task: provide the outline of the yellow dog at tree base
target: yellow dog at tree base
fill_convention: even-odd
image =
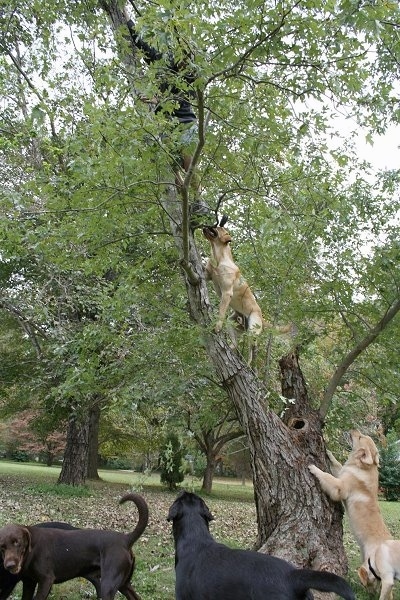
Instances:
[[[392,591],[394,580],[400,578],[400,541],[393,540],[391,535],[384,522],[378,502],[378,494],[379,476],[378,472],[379,460],[378,450],[371,437],[364,435],[357,430],[350,431],[352,449],[347,460],[343,466],[335,458],[332,453],[328,452],[331,474],[323,471],[313,464],[309,465],[309,469],[318,480],[323,490],[333,501],[343,501],[348,515],[350,527],[360,548],[363,564],[358,570],[359,578],[365,587],[376,587],[382,580],[380,600],[390,600],[392,596]]]

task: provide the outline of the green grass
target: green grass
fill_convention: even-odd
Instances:
[[[177,494],[166,491],[161,485],[159,474],[145,475],[128,471],[99,470],[101,481],[91,482],[84,486],[74,487],[56,484],[61,467],[48,467],[34,463],[30,464],[0,461],[0,506],[0,526],[8,522],[31,523],[48,520],[63,520],[82,527],[110,528],[126,532],[135,522],[134,510],[129,502],[123,507],[118,506],[118,498],[129,489],[141,490],[148,501],[150,509],[150,520],[148,528],[134,547],[136,557],[136,568],[133,580],[135,588],[144,600],[174,600],[174,553],[170,525],[166,521],[167,509]],[[251,547],[256,535],[256,527],[253,488],[249,482],[244,486],[234,479],[218,479],[214,482],[212,494],[206,499],[212,511],[217,517],[212,526],[212,532],[218,540],[234,547]],[[356,570],[360,564],[359,549],[352,536],[345,519],[345,546],[349,561],[349,579],[358,600],[373,600],[376,596],[369,595],[359,582]],[[53,587],[50,600],[78,600],[82,598],[96,598],[93,586],[84,580],[77,579]],[[381,502],[382,513],[389,528],[395,537],[400,539],[400,504],[393,502]],[[184,488],[200,492],[201,480],[190,478],[184,482]],[[396,585],[393,600],[400,600],[400,584]],[[21,589],[19,585],[12,596],[13,600],[21,597]]]
[[[47,485],[50,492],[53,482],[54,493],[60,495],[70,495],[85,495],[85,487],[73,487],[56,484],[61,468],[57,466],[48,467],[37,463],[24,463],[8,461],[0,461],[0,474],[9,475],[25,475],[32,479],[32,486],[38,484],[38,491],[41,487],[44,494]],[[161,491],[166,489],[160,482],[160,477],[158,473],[144,474],[126,470],[113,470],[99,469],[100,482],[89,482],[88,486],[96,489],[101,488],[104,483],[129,485],[134,489],[151,489]],[[253,487],[249,479],[244,486],[233,478],[215,478],[213,485],[212,497],[221,499],[253,502],[254,498]],[[187,477],[181,486],[198,493],[201,489],[201,480],[194,477]]]

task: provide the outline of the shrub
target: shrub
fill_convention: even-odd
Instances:
[[[11,460],[18,462],[27,462],[31,459],[28,453],[22,450],[15,450],[11,455]]]
[[[184,478],[183,465],[183,451],[178,438],[175,433],[171,433],[167,437],[160,453],[160,460],[161,472],[160,476],[161,482],[167,484],[170,490],[175,490],[178,483],[182,482]]]
[[[117,457],[113,458],[109,458],[105,463],[104,468],[112,470],[132,470],[132,459],[125,457]]]

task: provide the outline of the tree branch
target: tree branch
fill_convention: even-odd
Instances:
[[[238,60],[233,65],[214,74],[209,80],[210,81],[225,76],[229,76],[232,74],[237,74],[241,72],[247,59],[253,54],[256,49],[274,37],[278,33],[285,23],[286,17],[293,11],[295,7],[301,3],[301,0],[297,0],[288,10],[283,13],[279,22],[274,29],[263,36],[242,54]]]
[[[54,139],[58,139],[58,137],[55,126],[54,120],[44,98],[40,93],[36,87],[28,76],[23,69],[18,59],[6,48],[4,48],[5,52],[9,57],[17,70],[33,93],[35,94],[48,118],[50,123],[51,132]]]
[[[392,304],[380,320],[356,345],[344,358],[334,373],[325,391],[319,410],[322,419],[325,419],[335,392],[343,377],[351,365],[366,348],[375,341],[380,334],[393,319],[400,310],[400,298],[397,298]]]
[[[36,351],[37,356],[41,357],[42,354],[41,347],[38,340],[38,333],[42,338],[46,339],[47,337],[46,333],[37,325],[31,322],[18,308],[13,305],[8,301],[4,299],[0,299],[0,308],[4,309],[15,317],[20,325],[27,335]]]

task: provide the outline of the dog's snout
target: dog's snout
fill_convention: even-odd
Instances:
[[[351,449],[353,446],[353,444],[351,432],[347,431],[343,431],[341,435],[343,442],[347,447]]]
[[[14,574],[18,572],[18,562],[14,559],[4,560],[4,568],[9,571],[9,572]]]

